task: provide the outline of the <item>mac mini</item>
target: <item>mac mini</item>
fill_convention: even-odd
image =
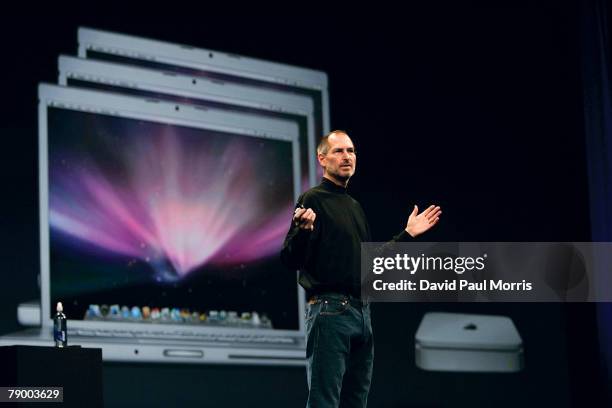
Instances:
[[[517,372],[523,370],[524,362],[522,340],[512,320],[505,316],[466,314],[444,313],[431,312],[425,314],[415,336],[415,364],[423,370],[434,371],[479,372]]]

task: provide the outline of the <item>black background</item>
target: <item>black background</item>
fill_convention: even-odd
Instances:
[[[577,4],[559,1],[550,5],[493,7],[440,5],[433,9],[371,10],[345,10],[336,14],[265,14],[207,13],[202,6],[189,12],[131,16],[95,9],[69,14],[2,15],[0,27],[2,58],[2,156],[0,173],[2,193],[2,274],[0,320],[2,333],[16,330],[16,304],[37,297],[38,244],[37,229],[37,119],[36,86],[39,81],[56,82],[58,53],[76,54],[76,28],[81,25],[324,70],[330,77],[331,126],[349,131],[358,149],[357,172],[349,188],[367,212],[375,240],[386,240],[402,229],[413,205],[441,204],[444,213],[439,225],[426,236],[429,241],[590,241],[585,154]],[[376,360],[369,407],[597,406],[599,383],[595,305],[501,304],[374,304],[372,313],[376,342]],[[307,393],[304,368],[105,364],[105,398],[107,406],[248,406],[285,407],[304,406]],[[526,369],[518,375],[426,373],[414,367],[414,334],[424,312],[436,310],[504,314],[512,317],[525,342]]]

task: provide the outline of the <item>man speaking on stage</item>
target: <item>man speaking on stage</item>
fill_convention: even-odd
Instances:
[[[366,407],[372,374],[374,348],[369,304],[361,300],[360,275],[360,243],[371,241],[370,229],[361,205],[347,193],[347,185],[356,168],[356,154],[354,145],[346,131],[336,130],[323,137],[317,148],[317,158],[324,172],[321,184],[300,195],[292,221],[281,251],[281,259],[288,268],[299,271],[299,283],[305,289],[307,301],[306,322],[306,343],[308,394],[307,408]],[[397,242],[406,241],[427,231],[437,223],[441,214],[440,207],[432,205],[419,215],[416,204],[404,229],[391,240]]]

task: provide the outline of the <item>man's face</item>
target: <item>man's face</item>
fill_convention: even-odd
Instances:
[[[324,169],[324,175],[342,182],[345,182],[354,174],[356,165],[356,156],[354,146],[349,136],[343,133],[333,133],[328,139],[328,149],[326,154],[319,154],[318,157],[319,162]]]

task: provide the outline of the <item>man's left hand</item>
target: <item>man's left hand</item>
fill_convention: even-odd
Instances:
[[[437,223],[442,212],[440,207],[432,205],[430,206],[420,214],[418,214],[418,208],[415,204],[413,211],[410,215],[405,228],[406,232],[413,237],[415,237],[427,231]]]

